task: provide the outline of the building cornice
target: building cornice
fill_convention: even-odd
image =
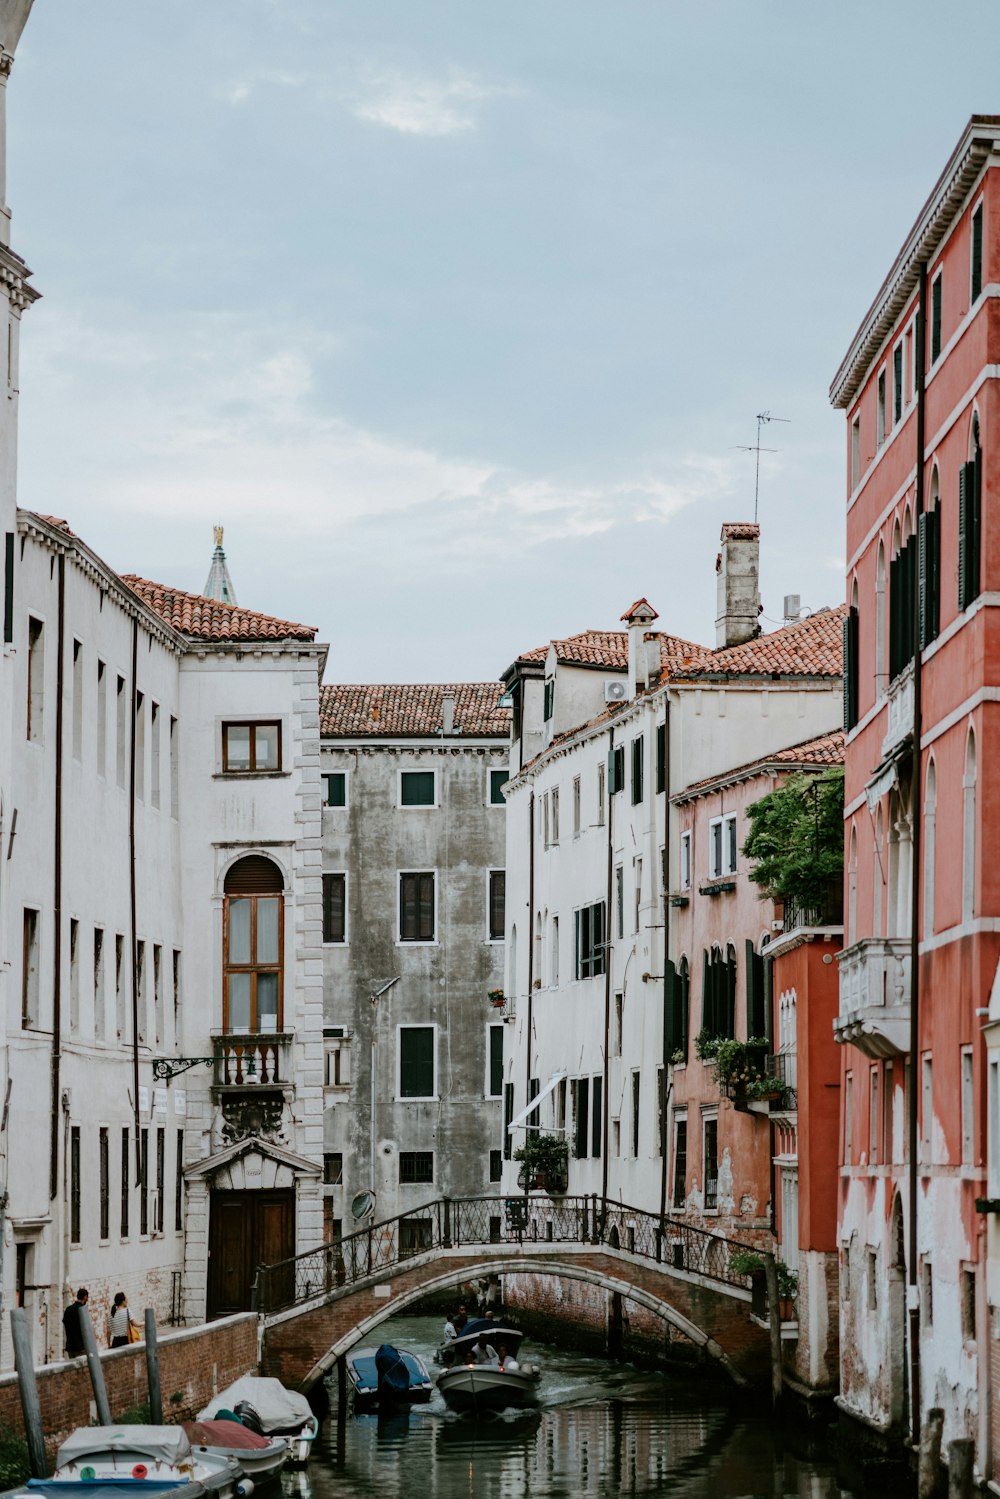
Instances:
[[[453,736],[432,738],[428,736],[396,736],[380,738],[373,736],[337,737],[323,734],[320,741],[321,751],[362,751],[372,753],[382,752],[395,753],[402,751],[453,754],[464,751],[509,750],[510,741],[508,736],[473,736],[463,737]]]
[[[11,307],[21,312],[40,298],[42,294],[28,283],[28,279],[32,274],[24,261],[6,245],[0,244],[0,283],[4,287]]]

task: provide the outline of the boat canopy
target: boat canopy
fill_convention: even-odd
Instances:
[[[187,1436],[181,1426],[123,1424],[115,1426],[79,1428],[70,1434],[58,1448],[57,1467],[104,1453],[120,1453],[131,1457],[146,1458],[174,1465],[191,1460],[191,1447]]]
[[[217,1395],[198,1415],[198,1421],[213,1420],[221,1409],[234,1410],[238,1402],[245,1401],[255,1409],[265,1432],[281,1430],[303,1424],[312,1419],[313,1414],[307,1398],[298,1392],[286,1389],[278,1379],[247,1375],[242,1377]]]

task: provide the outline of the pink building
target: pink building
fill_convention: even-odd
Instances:
[[[1000,117],[973,117],[866,314],[831,387],[831,401],[847,415],[847,595],[850,611],[845,630],[847,945],[841,956],[837,1034],[842,1050],[841,1173],[838,1230],[841,1261],[841,1409],[890,1444],[916,1432],[928,1407],[944,1407],[946,1438],[973,1437],[980,1474],[994,1478],[989,1359],[996,1295],[986,1293],[984,1216],[975,1207],[986,1191],[986,1055],[982,1031],[1000,951],[1000,873],[987,854],[1000,788],[996,738],[1000,724],[1000,461]]]

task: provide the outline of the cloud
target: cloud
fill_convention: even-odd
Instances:
[[[270,88],[276,86],[292,88],[300,88],[308,82],[308,75],[304,73],[265,69],[254,71],[236,79],[222,88],[221,95],[225,102],[235,107],[247,101],[256,90],[262,86]]]
[[[509,91],[484,85],[471,78],[453,77],[445,82],[393,74],[372,76],[364,96],[353,101],[352,111],[359,120],[382,125],[403,134],[431,137],[442,137],[471,131],[477,128],[477,106],[488,99]]]

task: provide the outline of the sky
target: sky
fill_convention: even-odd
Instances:
[[[766,629],[780,622],[787,592],[814,610],[844,597],[845,416],[830,409],[827,390],[851,337],[971,113],[1000,111],[994,51],[958,39],[993,34],[990,0],[942,11],[925,0],[838,0],[838,4],[730,0],[35,0],[7,93],[12,241],[43,295],[22,322],[19,496],[22,506],[59,515],[116,569],[200,592],[209,570],[213,524],[221,524],[239,603],[315,627],[330,646],[327,681],[494,680],[523,649],[588,628],[613,628],[634,598],[648,596],[667,631],[714,642],[715,562],[722,521],[753,519],[756,414],[769,411],[760,460],[761,586]]]

